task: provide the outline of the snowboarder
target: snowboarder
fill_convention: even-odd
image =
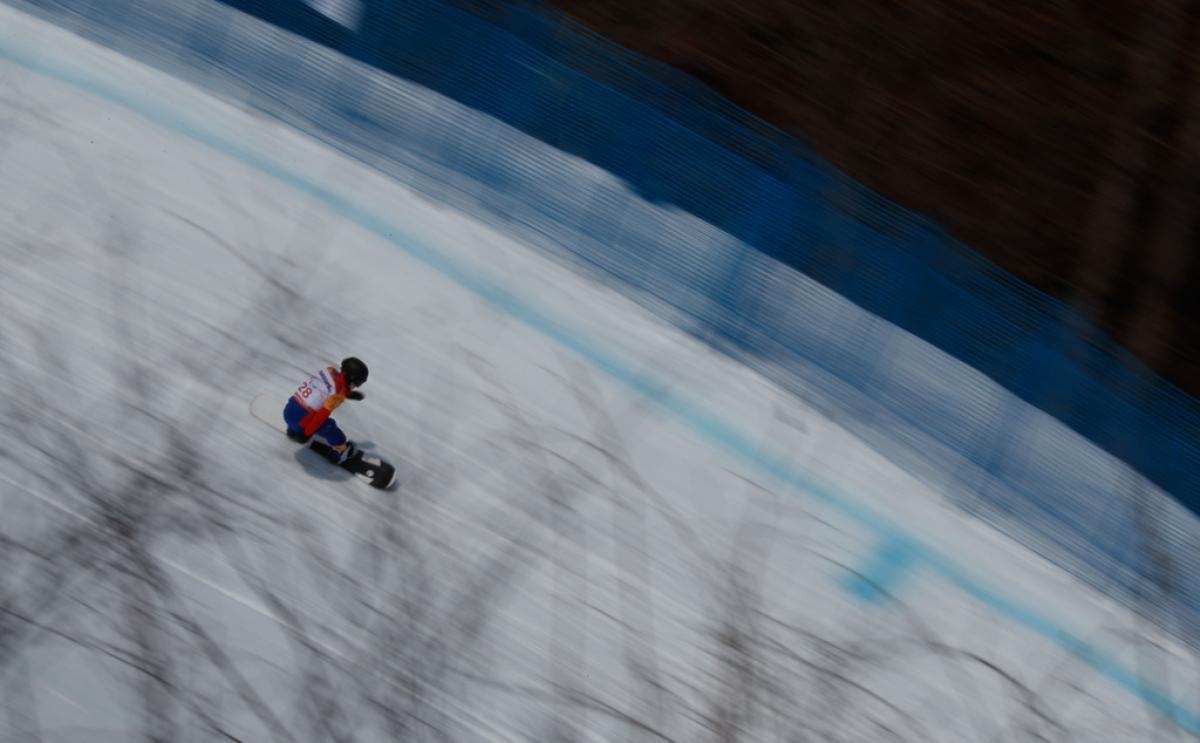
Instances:
[[[361,451],[345,435],[331,416],[332,412],[347,399],[359,401],[365,398],[359,388],[366,382],[368,374],[367,365],[357,358],[348,356],[339,366],[326,367],[302,383],[291,396],[283,410],[283,416],[287,426],[287,437],[298,443],[306,445],[313,436],[317,436],[327,444],[330,450],[328,458],[336,464],[344,465],[362,456]]]

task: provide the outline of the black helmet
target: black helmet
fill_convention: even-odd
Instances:
[[[368,368],[362,361],[355,357],[348,357],[341,362],[340,367],[346,383],[348,386],[359,387],[365,383],[368,377]]]

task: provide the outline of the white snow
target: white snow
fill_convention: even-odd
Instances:
[[[501,231],[437,203],[295,132],[4,7],[0,14],[0,361],[6,369],[1,411],[14,436],[0,455],[0,699],[0,730],[11,740],[310,740],[510,740],[582,739],[813,740],[1151,740],[1168,726],[1195,735],[1200,685],[1196,656],[1109,600],[950,505],[935,473],[909,474],[801,400]],[[287,392],[311,370],[353,352],[371,365],[366,402],[346,404],[336,415],[353,436],[402,468],[398,490],[380,494],[304,455],[247,412],[256,393]],[[873,600],[854,582],[881,551],[915,563]],[[1100,454],[1105,478],[1129,474]]]

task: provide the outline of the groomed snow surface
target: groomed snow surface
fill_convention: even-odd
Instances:
[[[5,8],[0,15],[0,358],[9,443],[0,450],[0,736],[5,741],[419,741],[423,740],[1174,741],[1194,737],[1200,692],[1197,658],[1132,615],[948,504],[947,494],[903,471],[797,399],[605,289],[480,224],[284,128]],[[250,399],[265,391],[285,398],[310,371],[353,353],[372,367],[364,403],[347,403],[336,416],[355,439],[401,468],[397,489],[378,493],[297,449],[247,413]]]

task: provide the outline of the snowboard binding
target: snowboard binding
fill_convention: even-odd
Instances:
[[[313,440],[308,447],[331,463],[353,474],[377,489],[387,489],[394,483],[397,474],[394,466],[380,459],[366,456],[361,450],[351,444],[352,450],[343,460],[342,454],[332,447],[320,441]]]

